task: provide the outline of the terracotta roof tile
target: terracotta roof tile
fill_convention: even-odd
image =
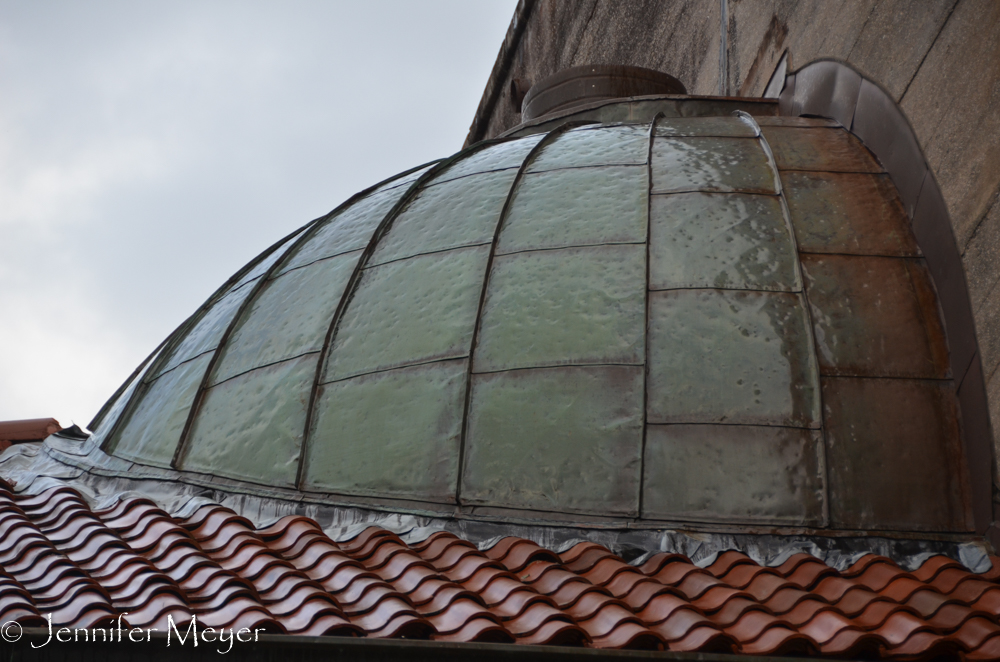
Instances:
[[[1000,659],[1000,564],[978,576],[951,559],[934,556],[910,573],[883,557],[868,554],[842,573],[807,555],[796,554],[777,567],[762,567],[744,554],[725,551],[704,569],[678,554],[657,554],[635,567],[596,543],[582,542],[559,554],[522,538],[504,538],[485,551],[451,533],[439,532],[412,546],[391,532],[373,526],[342,543],[330,539],[312,519],[288,516],[261,530],[223,506],[204,506],[187,518],[172,518],[149,499],[128,499],[104,511],[93,511],[75,491],[61,486],[27,498],[0,488],[0,618],[38,626],[50,612],[57,626],[91,627],[119,617],[137,627],[164,627],[168,616],[180,619],[194,613],[209,627],[264,627],[271,633],[408,638],[770,655],[799,654],[845,657],[924,659],[947,655],[978,659]]]

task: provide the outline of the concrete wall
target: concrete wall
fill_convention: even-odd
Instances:
[[[845,62],[882,86],[906,113],[945,198],[967,276],[996,440],[1000,449],[1000,189],[1000,0],[675,0],[523,0],[469,136],[474,140],[492,137],[521,122],[511,97],[510,80],[517,77],[532,83],[569,66],[588,64],[627,64],[665,71],[679,77],[691,94],[760,96],[784,51],[788,52],[790,73],[816,59],[829,58]],[[723,27],[723,1],[728,19]],[[726,43],[724,60],[719,46]]]

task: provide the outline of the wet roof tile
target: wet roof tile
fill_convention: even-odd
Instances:
[[[293,515],[261,529],[222,506],[204,506],[188,518],[173,518],[146,499],[130,499],[96,512],[73,490],[58,487],[33,497],[20,497],[0,487],[0,618],[38,626],[50,612],[56,625],[89,627],[113,620],[122,612],[131,626],[163,627],[168,616],[194,615],[211,627],[263,627],[272,633],[435,639],[439,641],[514,643],[775,655],[802,654],[844,658],[930,659],[943,655],[995,660],[1000,654],[1000,557],[994,557],[992,570],[976,576],[951,559],[937,555],[909,573],[886,558],[868,554],[842,573],[805,554],[796,554],[777,567],[763,567],[739,552],[725,552],[703,569],[679,554],[657,554],[636,567],[596,543],[580,543],[559,554],[523,538],[504,538],[485,551],[451,533],[440,532],[412,545],[390,532],[373,526],[346,541],[333,541],[311,519]]]

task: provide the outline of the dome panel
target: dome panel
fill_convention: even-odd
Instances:
[[[312,236],[292,253],[278,271],[278,275],[322,259],[367,248],[373,234],[391,210],[408,191],[407,186],[399,185],[392,187],[385,186],[366,196],[322,222]]]
[[[665,193],[691,191],[736,191],[773,194],[778,192],[778,183],[770,158],[758,139],[724,138],[707,137],[699,138],[665,138],[659,137],[654,140],[652,148],[652,166],[653,172],[652,193]]]
[[[790,427],[820,427],[819,378],[805,304],[800,294],[711,290],[678,290],[650,293],[649,316],[649,343],[648,420],[652,423],[711,423],[767,425]]]
[[[307,448],[304,469],[304,487],[309,490],[354,495],[392,497],[447,502],[455,499],[467,377],[467,359],[455,361],[444,361],[362,375],[322,385],[318,399],[315,423]]]
[[[500,215],[517,171],[512,169],[473,175],[441,183],[432,181],[422,188],[393,221],[386,235],[380,240],[368,266],[373,266],[419,254],[435,252],[466,246],[488,244],[493,240]]]
[[[759,134],[758,128],[755,121],[749,121],[745,118],[740,116],[724,116],[720,117],[663,117],[656,124],[655,135],[662,137],[733,137],[756,138]]]
[[[567,131],[545,146],[527,168],[528,173],[565,168],[601,165],[638,165],[647,163],[649,148],[649,125],[622,125],[614,127],[585,127]]]
[[[863,147],[856,137],[843,130],[830,130],[826,128],[807,128],[783,126],[764,126],[762,132],[770,147],[777,166],[781,170],[795,170],[855,173],[879,173],[884,171],[868,150]]]
[[[521,251],[616,243],[645,243],[647,230],[648,169],[644,166],[608,166],[573,168],[525,174],[520,181],[503,224],[496,253],[501,254]]]
[[[901,201],[888,175],[874,174],[811,172],[789,171],[782,174],[783,186],[800,250],[811,253],[829,253],[915,257],[921,255]]]
[[[465,356],[469,354],[489,252],[489,247],[471,247],[405,259],[364,270],[359,285],[338,326],[323,377],[324,382],[401,366]]]
[[[530,151],[544,138],[546,134],[537,134],[522,139],[505,141],[487,146],[466,156],[451,165],[441,173],[435,177],[435,182],[442,182],[473,174],[519,167]]]
[[[468,434],[462,489],[463,502],[534,510],[632,516],[637,514],[643,428],[643,367],[590,366],[532,369],[473,375]]]
[[[972,526],[968,497],[961,483],[962,467],[957,400],[951,382],[904,379],[870,379],[831,378],[824,381],[823,400],[827,412],[826,427],[829,466],[830,514],[833,526],[846,529],[969,530]]]
[[[209,383],[213,385],[260,367],[273,364],[305,354],[320,352],[331,320],[361,256],[361,250],[320,260],[303,267],[288,271],[266,282],[237,322],[214,370]]]
[[[276,262],[282,259],[290,248],[297,243],[304,233],[312,229],[317,222],[313,221],[293,233],[280,243],[251,262],[248,266],[244,268],[245,272],[232,287],[230,291],[234,291],[249,284],[270,271]]]
[[[645,246],[626,244],[527,252],[495,257],[483,307],[480,333],[473,366],[475,373],[521,368],[573,364],[642,364],[644,360],[645,328]]]
[[[254,287],[259,281],[260,276],[234,289],[203,311],[201,316],[190,330],[183,336],[175,347],[168,350],[159,365],[153,368],[147,381],[151,381],[161,375],[194,358],[217,349],[228,327],[238,312],[245,299],[253,293]]]
[[[730,193],[723,194],[694,192],[652,196],[650,203],[650,289],[707,288],[782,291],[802,291],[794,242],[779,197]]]
[[[162,467],[169,467],[178,445],[192,405],[212,357],[208,354],[203,354],[163,374],[145,386],[145,390],[136,396],[124,424],[118,429],[109,449],[113,454],[139,463]]]
[[[179,463],[180,468],[237,479],[283,487],[295,487],[311,387],[315,377],[318,355],[314,353],[253,370],[229,379],[206,390]]]
[[[681,425],[651,425],[647,431],[643,502],[643,517],[697,521],[746,521],[764,524],[822,526],[824,522],[825,455],[821,431],[778,427],[731,425]]]
[[[922,260],[867,256],[803,255],[802,264],[813,313],[818,356],[822,373],[828,375],[879,377],[907,377],[941,379],[948,377],[950,370],[947,347],[929,275]]]

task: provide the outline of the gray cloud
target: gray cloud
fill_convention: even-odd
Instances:
[[[0,2],[0,197],[0,245],[0,420],[50,415],[84,424],[151,349],[231,274],[279,237],[324,213],[355,192],[406,168],[453,153],[461,146],[516,3],[498,0],[491,2],[218,2]]]

